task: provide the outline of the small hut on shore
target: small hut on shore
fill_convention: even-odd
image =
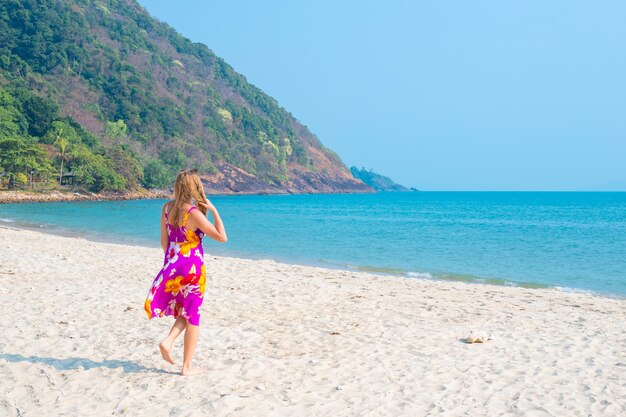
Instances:
[[[63,173],[62,178],[61,176],[60,186],[66,186],[70,187],[74,185],[75,183],[76,176],[75,174],[71,172],[66,172],[68,173]]]

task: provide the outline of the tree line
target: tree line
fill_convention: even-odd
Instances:
[[[39,96],[26,89],[21,88],[10,90],[0,87],[0,188],[25,188],[32,184],[33,177],[51,189],[62,183],[64,175],[71,173],[75,186],[94,192],[105,190],[132,190],[140,187],[151,188],[162,187],[171,181],[173,174],[161,161],[154,159],[143,161],[130,149],[127,139],[127,127],[123,119],[106,123],[103,135],[98,136],[86,130],[72,119],[60,115],[58,105],[53,99]]]

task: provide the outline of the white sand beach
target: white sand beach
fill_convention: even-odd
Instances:
[[[172,325],[172,317],[148,321],[142,305],[149,286],[163,263],[160,249],[110,244],[0,227],[0,297],[3,319],[0,325],[0,415],[17,416],[439,416],[626,416],[626,300],[550,289],[530,289],[414,279],[260,261],[211,256],[211,243],[206,244],[207,283],[196,363],[210,369],[206,375],[185,378],[178,375],[182,354],[182,336],[175,347],[176,367],[162,361],[157,345]],[[494,335],[484,344],[466,344],[462,340],[472,330]]]

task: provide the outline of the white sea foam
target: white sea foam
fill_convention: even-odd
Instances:
[[[409,277],[418,278],[426,278],[431,279],[435,278],[429,273],[425,272],[416,272],[410,271],[405,274]]]
[[[14,220],[6,218],[0,218],[0,222],[12,223],[16,222]]]
[[[566,292],[577,293],[590,294],[594,294],[594,291],[583,289],[568,287],[556,286],[554,288],[560,291]]]

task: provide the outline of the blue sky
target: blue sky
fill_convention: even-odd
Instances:
[[[411,1],[339,1],[319,0],[312,2],[285,0],[193,1],[139,0],[149,12],[195,42],[202,42],[275,99],[311,130],[348,165],[371,168],[403,184],[426,190],[626,190],[626,24],[626,2],[622,1]]]

